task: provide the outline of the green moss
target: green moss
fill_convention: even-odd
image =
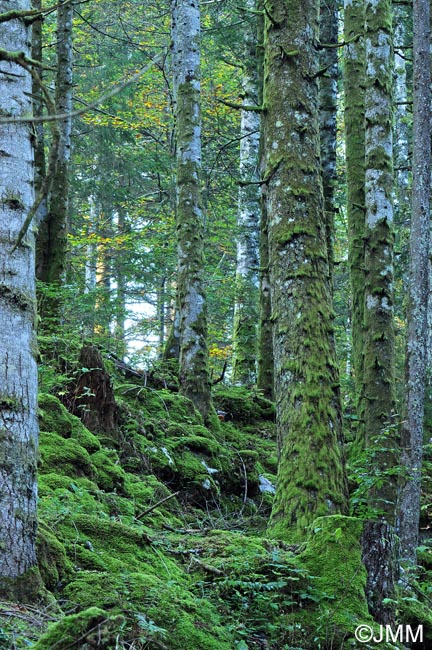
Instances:
[[[70,561],[67,557],[65,547],[48,528],[40,524],[38,529],[37,544],[37,557],[39,569],[43,582],[46,588],[51,591],[60,586],[60,582],[66,579],[72,573],[72,565]]]
[[[315,650],[319,643],[326,645],[330,639],[334,647],[357,647],[354,637],[354,631],[358,625],[375,625],[369,613],[365,595],[366,571],[362,563],[361,537],[363,526],[363,520],[339,515],[317,518],[311,526],[305,549],[298,555],[298,560],[310,576],[310,585],[304,601],[304,607],[282,617],[281,624],[285,629],[294,630],[291,634],[290,643],[301,645],[307,650]],[[378,625],[376,631],[378,635]]]
[[[137,390],[136,395],[143,407],[143,414],[152,417],[168,418],[175,422],[182,422],[190,424],[202,424],[202,417],[195,408],[192,401],[186,397],[178,393],[173,393],[167,390],[156,391],[148,389],[141,388]]]
[[[263,420],[269,420],[273,421],[275,416],[274,404],[260,395],[241,387],[221,387],[214,390],[214,402],[216,407],[221,410],[227,412],[234,422],[244,424],[248,424]]]
[[[47,632],[41,637],[34,647],[34,650],[67,650],[75,648],[87,647],[94,647],[115,648],[116,640],[124,619],[119,616],[115,616],[96,607],[91,607],[81,612],[67,616],[51,626]]]
[[[65,438],[71,438],[75,440],[90,453],[97,451],[101,448],[100,440],[87,429],[77,417],[69,413],[60,401],[52,395],[42,393],[39,397],[39,424],[41,429],[48,432],[54,432]]]
[[[42,579],[38,567],[32,567],[24,573],[16,578],[0,577],[0,599],[18,603],[26,603],[33,604],[47,600],[47,593],[44,587]]]
[[[100,488],[108,492],[118,489],[122,491],[125,480],[125,473],[119,462],[117,451],[104,449],[91,454],[91,461],[95,468],[97,473],[97,482]]]
[[[65,439],[59,434],[52,432],[47,432],[41,431],[40,436],[41,468],[42,473],[56,472],[73,477],[80,477],[85,476],[91,479],[95,477],[95,470],[92,464],[89,453],[75,440],[70,438]]]

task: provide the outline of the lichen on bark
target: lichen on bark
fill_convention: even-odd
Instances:
[[[176,206],[178,262],[178,291],[180,346],[180,391],[192,400],[205,419],[210,409],[210,388],[208,370],[207,323],[206,303],[203,278],[204,257],[203,244],[204,231],[201,195],[201,118],[200,95],[200,13],[199,4],[193,0],[172,0],[173,79],[176,123],[177,164],[176,184],[177,196]]]
[[[365,82],[365,220],[364,243],[365,247],[364,358],[364,408],[365,442],[367,447],[378,446],[374,457],[377,470],[384,473],[396,466],[395,449],[399,441],[395,436],[394,418],[396,413],[394,363],[393,250],[393,153],[392,130],[392,62],[391,3],[387,0],[370,0],[365,4],[365,52],[367,60]],[[383,484],[372,490],[370,498],[374,508],[385,514],[389,522],[394,522],[397,477],[389,474]]]

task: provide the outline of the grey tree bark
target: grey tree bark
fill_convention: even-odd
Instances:
[[[430,0],[413,0],[413,69],[414,77],[413,100],[413,165],[412,208],[411,221],[406,356],[406,413],[402,425],[401,446],[402,450],[401,463],[405,471],[399,505],[401,557],[413,564],[416,562],[416,549],[418,545],[423,439],[423,427],[426,372],[427,317],[429,289],[431,162],[431,80],[430,57],[431,38],[430,31]]]
[[[257,372],[258,285],[260,203],[259,164],[260,117],[258,112],[247,110],[241,110],[240,143],[240,180],[237,221],[237,252],[236,285],[233,342],[233,382],[250,386],[255,385]],[[246,106],[258,105],[257,33],[256,19],[245,25],[243,76],[242,81],[243,98]],[[245,7],[252,12],[256,9],[256,0],[246,0]]]
[[[33,202],[34,161],[30,129],[27,124],[3,124],[0,133],[0,342],[0,596],[21,599],[31,596],[33,582],[30,578],[31,570],[36,564],[35,544],[37,523],[36,503],[37,499],[36,466],[38,439],[37,408],[37,379],[35,327],[35,238],[33,229],[29,229],[24,239],[12,254],[11,251]],[[29,73],[17,64],[2,60],[0,79],[0,109],[2,116],[21,117],[31,114],[32,81]],[[21,52],[30,57],[30,32],[24,20],[14,19],[2,24],[0,32],[0,47],[5,50]],[[0,3],[0,13],[31,8],[28,0],[2,1]]]
[[[394,187],[392,121],[393,95],[392,8],[390,0],[365,0],[365,48],[366,62],[365,85],[365,204],[366,208],[365,231],[364,378],[364,420],[366,448],[371,450],[369,471],[376,479],[369,492],[369,507],[373,513],[368,532],[369,542],[364,554],[364,560],[368,574],[367,590],[369,606],[376,619],[384,624],[392,621],[393,611],[390,601],[396,576],[392,570],[396,548],[394,532],[397,494],[398,431],[395,421],[396,412],[394,362],[393,231],[393,197]],[[380,554],[373,553],[372,548],[381,548]],[[386,545],[381,544],[384,537],[387,541]]]
[[[192,400],[206,420],[210,409],[210,389],[208,363],[206,303],[203,278],[204,256],[203,247],[204,229],[200,181],[202,164],[201,159],[200,55],[200,8],[198,0],[172,0],[173,83],[176,123],[177,163],[176,186],[177,197],[176,204],[178,263],[178,295],[180,342],[180,366],[179,375],[181,392]]]

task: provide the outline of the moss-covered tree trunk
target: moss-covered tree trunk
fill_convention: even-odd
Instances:
[[[413,43],[414,75],[413,104],[413,175],[409,283],[409,296],[407,316],[406,375],[406,412],[402,426],[402,466],[406,471],[400,497],[400,536],[402,557],[415,564],[419,527],[424,406],[426,375],[427,316],[429,289],[430,211],[431,171],[431,120],[430,17],[430,0],[413,0],[413,18],[414,38]]]
[[[265,397],[271,400],[274,400],[274,365],[273,342],[273,328],[271,303],[269,256],[268,231],[266,188],[262,187],[260,231],[260,263],[259,286],[260,290],[259,311],[258,358],[258,363],[257,386],[262,392]]]
[[[173,52],[173,82],[175,105],[177,156],[177,173],[176,177],[177,203],[178,291],[180,344],[180,391],[191,399],[205,419],[210,409],[210,388],[208,366],[206,298],[204,294],[203,271],[204,264],[203,247],[204,230],[200,183],[201,171],[200,45],[200,9],[198,0],[173,0],[172,7],[173,28],[172,32]]]
[[[60,4],[57,10],[57,41],[56,45],[57,61],[55,103],[56,113],[69,116],[59,122],[59,141],[49,198],[48,214],[41,226],[40,240],[41,238],[39,261],[39,279],[56,289],[60,289],[65,267],[67,240],[67,226],[69,206],[69,170],[71,150],[71,134],[72,120],[70,116],[72,109],[72,72],[73,58],[72,37],[73,1],[65,4]],[[56,331],[60,317],[61,301],[54,291],[50,291],[41,304],[41,314],[44,319],[44,327]]]
[[[351,290],[352,356],[352,369],[355,383],[357,414],[357,439],[359,448],[364,447],[364,402],[363,398],[364,330],[364,285],[365,281],[364,260],[365,198],[365,147],[364,86],[365,65],[364,46],[364,0],[345,0],[344,13],[344,39],[348,43],[344,50],[344,102],[347,198],[347,211],[349,242],[349,250],[348,254]]]
[[[391,451],[397,443],[394,433],[395,399],[394,360],[393,286],[393,156],[392,131],[392,27],[391,4],[388,0],[367,0],[366,8],[365,50],[366,54],[365,99],[365,190],[366,210],[365,233],[365,294],[364,317],[365,329],[364,356],[365,418],[365,438],[368,447],[376,445],[378,436],[382,438],[378,446],[387,450],[376,455],[377,470],[384,471],[394,467],[395,457]],[[394,521],[396,489],[396,477],[387,477],[385,487],[373,490],[372,503]]]
[[[271,294],[270,290],[267,204],[266,187],[262,184],[261,191],[259,250],[260,267],[259,274],[259,318],[258,343],[257,386],[265,397],[272,400],[274,396],[274,366],[273,343],[273,329],[271,307]],[[258,99],[260,107],[263,102],[264,52],[264,0],[258,0],[257,5],[258,16],[257,23],[258,36],[257,41]],[[260,177],[265,176],[264,143],[264,136],[261,120],[259,157]]]
[[[335,220],[335,192],[337,179],[336,156],[337,114],[338,92],[337,86],[338,78],[338,54],[337,50],[338,38],[338,2],[334,0],[321,0],[320,21],[320,41],[322,49],[320,60],[320,65],[323,73],[319,80],[320,131],[321,145],[321,157],[324,203],[324,209],[327,227],[327,245],[329,261],[330,281],[332,279],[334,226]]]
[[[34,231],[30,229],[19,246],[11,252],[33,202],[34,165],[31,132],[27,124],[2,124],[0,132],[0,340],[0,591],[0,597],[20,600],[31,596],[34,583],[30,577],[36,564],[35,546],[37,521],[36,505],[37,501],[36,467],[38,438],[37,409],[37,381],[35,323],[36,296],[35,291],[35,242]],[[31,114],[32,84],[30,74],[17,64],[2,61],[0,111],[2,116],[19,118]],[[22,52],[29,58],[30,35],[28,26],[23,19],[14,19],[3,23],[0,32],[0,48],[16,52]],[[0,13],[31,9],[28,0],[0,1]]]
[[[237,223],[237,256],[233,345],[233,382],[249,386],[256,383],[257,367],[258,287],[259,243],[260,199],[258,162],[260,122],[259,112],[244,109],[241,113],[240,142],[240,180]],[[257,37],[256,20],[246,21],[245,29],[242,92],[245,105],[258,105]],[[256,0],[246,0],[245,7],[252,11],[256,9]]]
[[[276,0],[266,5],[264,98],[265,175],[267,196],[271,291],[274,326],[275,390],[280,456],[276,493],[269,526],[269,535],[287,539],[302,538],[306,527],[318,516],[347,511],[347,490],[341,441],[341,409],[336,358],[334,352],[326,225],[320,168],[320,139],[316,49],[318,37],[319,0],[307,0],[303,2]]]
[[[394,335],[393,274],[393,189],[392,90],[393,57],[392,44],[392,10],[390,0],[367,0],[365,4],[365,54],[366,58],[365,91],[365,194],[366,215],[365,226],[364,382],[364,422],[366,447],[371,450],[370,474],[376,479],[369,492],[369,502],[374,518],[370,525],[368,547],[365,551],[364,559],[368,572],[368,596],[371,609],[377,619],[387,623],[392,609],[382,601],[392,593],[394,576],[389,569],[392,565],[397,479],[396,475],[398,438],[395,423]],[[369,551],[375,547],[381,548],[380,556]],[[383,526],[388,543],[382,546]]]

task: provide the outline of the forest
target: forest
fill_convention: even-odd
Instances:
[[[432,338],[430,206],[431,174],[431,16],[427,0],[0,0],[0,650],[322,650],[431,648],[432,631]]]

